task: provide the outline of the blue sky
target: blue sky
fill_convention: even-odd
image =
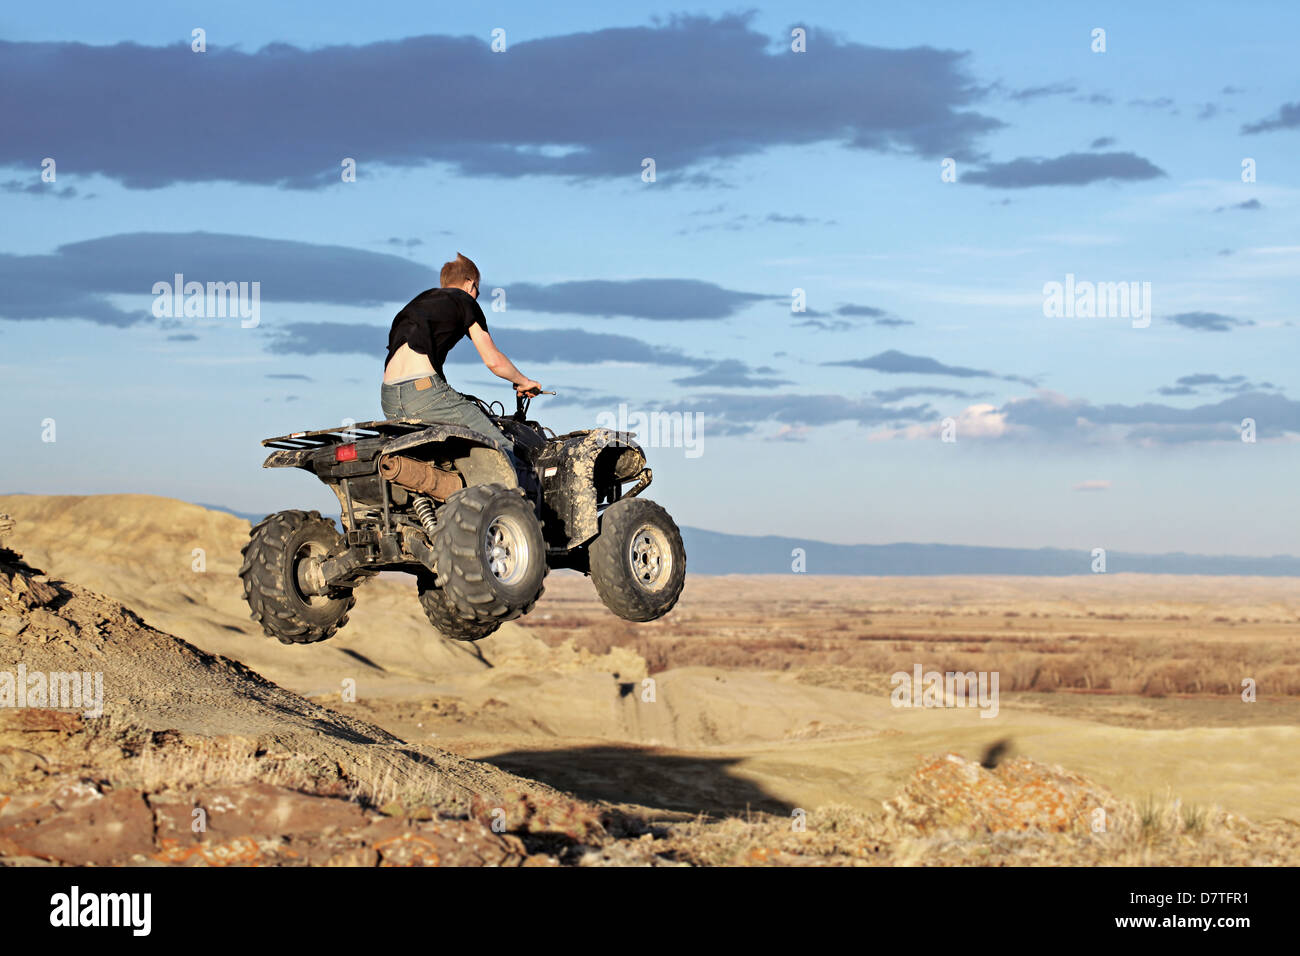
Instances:
[[[0,13],[0,424],[7,439],[0,490],[65,493],[149,492],[255,511],[332,505],[331,495],[306,475],[260,470],[261,437],[379,415],[378,384],[389,321],[457,249],[478,261],[493,335],[523,371],[561,393],[534,408],[557,432],[589,425],[619,405],[703,415],[702,454],[651,448],[656,497],[685,525],[849,543],[905,541],[1254,554],[1295,553],[1300,426],[1296,373],[1300,96],[1293,49],[1300,13],[1293,5],[1089,5],[933,4],[889,11],[854,3],[799,3],[743,13],[718,5],[610,10],[599,4],[480,4],[462,12],[420,4],[131,4],[72,3]],[[260,321],[153,317],[151,287],[178,272],[192,280],[260,282]],[[1048,317],[1043,287],[1070,274],[1082,281],[1151,283],[1150,326],[1120,316]],[[463,342],[447,367],[452,385],[485,397],[508,397]],[[356,182],[340,181],[342,158],[357,160]],[[791,51],[792,28],[807,30],[806,52]],[[206,30],[206,53],[190,50],[193,28]],[[1242,419],[1255,420],[1258,441],[1241,441]],[[56,160],[56,181],[41,182],[43,158]],[[492,288],[504,289],[506,311],[490,311]],[[805,290],[807,312],[791,312],[793,289]],[[642,181],[643,158],[655,158],[655,182]],[[1093,29],[1105,29],[1106,52],[1093,52]],[[496,28],[506,31],[504,53],[489,49]]]

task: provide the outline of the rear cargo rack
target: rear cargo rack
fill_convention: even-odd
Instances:
[[[308,450],[355,442],[359,440],[381,437],[394,438],[430,427],[428,422],[412,419],[398,419],[364,422],[344,427],[336,427],[313,431],[291,433],[287,435],[263,440],[261,444],[266,447],[284,450]]]

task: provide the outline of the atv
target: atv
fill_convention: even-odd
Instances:
[[[270,515],[252,528],[239,574],[252,615],[268,635],[290,645],[328,640],[346,623],[358,585],[382,571],[404,571],[416,576],[420,603],[433,626],[450,639],[475,641],[532,610],[544,590],[543,580],[551,568],[571,568],[590,576],[604,605],[624,620],[647,623],[670,612],[684,587],[686,556],[679,529],[662,506],[640,497],[653,476],[634,434],[601,428],[558,435],[528,417],[530,398],[517,397],[515,414],[507,416],[503,406],[465,396],[482,407],[512,445],[517,464],[484,437],[462,426],[406,419],[369,422],[266,439],[261,444],[272,449],[263,468],[295,467],[313,473],[338,496],[343,531],[317,511],[286,510]]]

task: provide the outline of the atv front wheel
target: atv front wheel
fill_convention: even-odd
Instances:
[[[499,621],[484,623],[460,618],[445,591],[438,587],[433,574],[426,571],[418,576],[419,599],[429,621],[439,632],[450,639],[464,641],[477,641],[495,632],[501,626]]]
[[[604,605],[619,617],[629,621],[646,622],[663,617],[676,603],[684,586],[686,554],[679,530],[670,515],[656,503],[638,498],[626,498],[612,504],[601,514],[599,534],[588,548],[591,579]]]
[[[317,513],[292,510],[270,515],[251,529],[249,542],[242,550],[244,561],[239,573],[252,618],[261,624],[266,634],[286,644],[302,644],[322,641],[334,635],[346,622],[348,613],[355,603],[355,595],[351,589],[333,589],[325,594],[313,594],[307,584],[312,566],[341,548],[342,540],[333,523]]]
[[[454,616],[460,620],[485,624],[513,620],[530,611],[543,592],[543,580],[548,571],[545,541],[532,507],[518,491],[499,484],[466,486],[451,495],[437,513],[438,528],[433,542],[438,588],[442,590]]]

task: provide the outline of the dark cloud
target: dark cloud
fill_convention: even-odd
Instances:
[[[1077,87],[1071,83],[1063,82],[1049,84],[1013,91],[1009,94],[1009,98],[1016,101],[1028,101],[1048,96],[1066,95],[1077,92]]]
[[[707,419],[729,423],[735,426],[751,426],[766,422],[797,426],[817,426],[849,421],[864,426],[911,423],[938,420],[939,414],[928,405],[888,408],[876,402],[839,395],[808,395],[796,394],[746,395],[714,393],[694,396],[676,403],[680,407],[704,414]]]
[[[1255,324],[1252,320],[1240,319],[1218,313],[1206,312],[1186,312],[1169,316],[1169,320],[1186,328],[1202,331],[1228,331],[1237,327],[1251,326]]]
[[[1101,93],[1094,93],[1086,96],[1081,95],[1073,98],[1074,102],[1084,103],[1088,105],[1103,106],[1113,105],[1115,101],[1111,96]]]
[[[676,16],[650,26],[608,28],[514,42],[503,55],[491,52],[487,37],[424,36],[374,43],[302,49],[278,42],[251,53],[219,48],[195,55],[185,42],[166,47],[0,42],[0,115],[6,117],[0,164],[29,163],[32,142],[54,156],[75,155],[83,172],[106,175],[132,188],[158,188],[177,182],[224,181],[308,188],[340,183],[340,160],[356,156],[362,180],[377,166],[408,167],[444,162],[465,175],[640,178],[642,157],[656,159],[659,188],[685,178],[699,183],[717,178],[695,167],[784,146],[836,141],[854,149],[976,160],[980,136],[1005,124],[973,109],[983,92],[967,76],[967,53],[923,47],[888,49],[845,41],[830,33],[810,28],[808,55],[794,55],[753,26],[748,14],[718,17]],[[182,117],[210,135],[179,135],[166,117]],[[238,148],[214,148],[217,130],[237,130]],[[447,122],[447,103],[473,104]]]
[[[889,374],[912,374],[941,375],[968,378],[974,377],[998,379],[1034,384],[1031,380],[1015,376],[1001,375],[995,372],[959,366],[947,365],[928,357],[911,355],[895,350],[889,350],[867,358],[820,363],[829,366],[841,366],[872,370]]]
[[[1263,208],[1262,204],[1256,197],[1249,200],[1227,206],[1216,207],[1214,211],[1216,213],[1234,209],[1240,210],[1255,211]]]
[[[184,342],[197,341],[199,337],[197,335],[189,333],[180,333],[178,334],[168,335],[166,340],[171,341]]]
[[[1199,120],[1207,120],[1212,118],[1218,114],[1219,110],[1219,106],[1211,102],[1208,102],[1201,105],[1198,110],[1196,118]]]
[[[729,359],[717,363],[694,374],[682,378],[674,379],[675,384],[686,386],[740,387],[749,388],[773,388],[783,385],[790,384],[790,380],[774,377],[775,369],[765,366],[754,369],[739,360]]]
[[[493,331],[493,339],[509,357],[520,362],[588,364],[602,362],[624,362],[703,369],[715,365],[713,361],[687,355],[677,350],[653,345],[628,336],[588,332],[580,329],[528,330],[498,328]],[[287,324],[270,331],[267,347],[272,353],[305,355],[328,354],[356,354],[373,356],[377,362],[383,359],[387,345],[388,327],[359,323],[300,322]],[[462,343],[447,356],[449,364],[471,364],[480,362],[476,349]]]
[[[629,280],[582,280],[543,285],[517,282],[506,287],[507,307],[536,312],[608,317],[621,316],[657,320],[716,320],[731,317],[753,303],[785,298],[725,289],[710,282],[688,279],[633,279]]]
[[[304,374],[292,373],[268,373],[265,377],[269,379],[284,380],[299,380],[309,382],[315,381],[311,377]]]
[[[1156,403],[1095,405],[1084,400],[1069,400],[1040,396],[1009,401],[1002,409],[1007,424],[1070,437],[1085,433],[1097,426],[1132,426],[1126,434],[1129,439],[1168,443],[1213,440],[1240,440],[1239,429],[1244,418],[1255,419],[1258,437],[1280,437],[1284,432],[1300,433],[1300,403],[1279,395],[1250,392],[1236,395],[1218,402],[1184,409]]]
[[[874,307],[852,304],[839,305],[834,314],[845,316],[877,318],[888,314],[885,310]]]
[[[722,222],[704,223],[676,230],[676,234],[684,235],[715,231],[739,232],[770,224],[781,225],[811,226],[816,225],[836,225],[839,221],[832,219],[822,219],[800,215],[786,215],[778,213],[770,213],[763,217],[744,213],[735,215]],[[691,216],[704,216],[723,209],[719,206],[714,209],[692,213]]]
[[[235,235],[197,232],[123,234],[63,245],[50,255],[0,255],[0,318],[15,320],[44,319],[83,319],[105,325],[124,326],[153,320],[148,307],[129,312],[117,308],[106,297],[112,294],[151,296],[154,282],[172,282],[175,272],[183,274],[187,282],[259,282],[261,301],[313,302],[365,306],[408,299],[439,282],[436,271],[397,256],[345,247]]]
[[[894,389],[873,391],[871,396],[881,403],[891,403],[918,396],[927,395],[968,399],[979,397],[988,393],[970,393],[962,390],[936,387],[902,387]]]
[[[1278,387],[1269,382],[1251,382],[1242,374],[1224,376],[1214,373],[1197,373],[1179,377],[1174,386],[1164,386],[1156,390],[1159,394],[1167,396],[1181,396],[1199,394],[1198,388],[1210,387],[1222,393],[1240,393],[1244,392],[1277,390]]]
[[[885,310],[874,307],[852,304],[840,305],[833,313],[847,318],[840,319],[826,319],[825,314],[810,310],[804,314],[812,317],[796,324],[796,327],[805,326],[833,332],[847,331],[858,327],[858,323],[848,320],[858,318],[870,318],[874,325],[886,327],[901,327],[915,324],[914,322],[890,316]]]
[[[1102,149],[1114,145],[1116,141],[1114,137],[1107,136],[1094,139],[1089,146],[1090,149]]]
[[[994,163],[962,176],[961,180],[996,188],[1026,188],[1044,186],[1082,185],[1103,181],[1140,181],[1166,176],[1163,171],[1144,158],[1130,152],[1073,153],[1050,159],[1021,158],[1005,163]]]
[[[1300,128],[1300,102],[1285,103],[1280,107],[1274,117],[1243,125],[1240,131],[1244,134],[1254,134],[1279,130]]]
[[[78,192],[74,186],[57,187],[42,181],[30,182],[25,182],[21,180],[10,180],[0,184],[0,190],[9,193],[44,196],[61,199],[77,198]]]

